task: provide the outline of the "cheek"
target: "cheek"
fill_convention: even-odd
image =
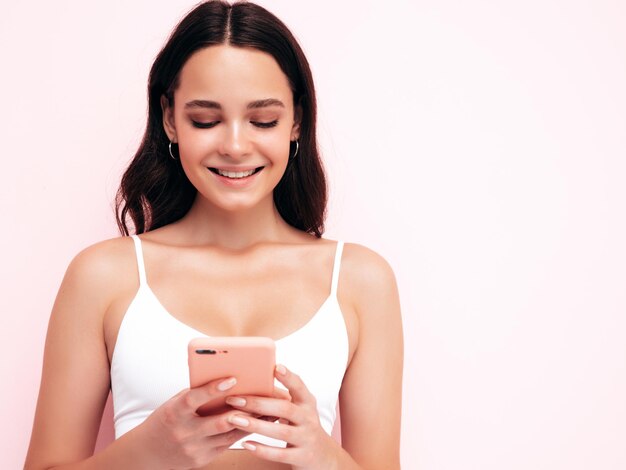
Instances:
[[[290,132],[277,132],[260,133],[255,140],[257,145],[257,148],[273,159],[282,160],[287,160],[289,156],[290,146]]]
[[[259,145],[259,150],[275,163],[280,166],[285,166],[288,160],[290,147],[289,146],[289,140],[281,139],[280,141],[264,142],[263,149]]]
[[[192,159],[202,157],[215,150],[219,144],[218,134],[210,132],[198,132],[198,130],[184,133],[179,133],[179,140],[185,144],[179,145],[181,156],[186,159]]]

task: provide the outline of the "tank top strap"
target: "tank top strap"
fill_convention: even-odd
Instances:
[[[343,248],[343,241],[339,240],[337,243],[332,276],[331,293],[332,296],[336,296],[340,267]]]
[[[144,285],[147,283],[146,278],[145,268],[143,256],[142,247],[140,239],[137,235],[130,235],[133,239],[135,247],[137,261],[137,265],[139,274],[140,285]]]

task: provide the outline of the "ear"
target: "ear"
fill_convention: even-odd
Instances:
[[[291,140],[293,141],[298,139],[300,135],[300,127],[302,119],[302,108],[300,104],[299,104],[294,107],[294,123],[292,127],[291,134]]]
[[[160,103],[162,108],[163,122],[164,129],[170,141],[176,144],[177,140],[176,131],[174,120],[174,115],[173,108],[170,104],[169,101],[165,95],[161,95]]]

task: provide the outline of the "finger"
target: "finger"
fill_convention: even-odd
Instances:
[[[230,416],[236,414],[248,418],[252,417],[244,412],[234,410],[216,415],[202,416],[196,416],[195,419],[196,425],[200,430],[201,434],[208,437],[217,437],[229,434],[233,431],[237,431],[239,429],[229,420]],[[242,434],[239,438],[244,436]]]
[[[298,435],[294,426],[275,422],[269,422],[253,418],[248,416],[236,415],[231,415],[230,422],[236,427],[251,433],[257,433],[269,437],[280,440],[297,447],[303,444],[302,440],[306,436]]]
[[[189,389],[186,393],[182,394],[179,401],[183,407],[191,409],[194,413],[200,406],[205,404],[213,399],[226,395],[228,391],[236,384],[236,380],[233,376],[229,378],[223,378],[214,380],[201,386]]]
[[[300,403],[314,405],[315,403],[315,398],[309,391],[300,377],[287,369],[284,365],[277,365],[275,369],[275,376],[281,383],[285,385],[289,392],[294,403]]]
[[[292,465],[296,465],[300,461],[299,456],[301,450],[297,448],[280,448],[261,444],[255,441],[244,441],[242,444],[244,448],[252,453],[257,457],[264,460],[277,462]]]
[[[273,395],[274,398],[285,399],[291,401],[292,398],[288,391],[282,388],[276,387],[275,385]]]
[[[298,406],[291,402],[283,399],[271,398],[255,396],[234,396],[226,398],[226,403],[239,410],[255,415],[255,417],[264,416],[268,416],[280,418],[284,418],[291,422],[298,424],[302,422],[302,412]]]
[[[244,431],[236,428],[230,431],[216,436],[210,437],[212,440],[212,444],[218,447],[229,447],[246,436],[250,435],[250,432]]]

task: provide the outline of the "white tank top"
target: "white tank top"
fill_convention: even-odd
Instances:
[[[157,407],[182,390],[189,387],[187,355],[187,343],[194,338],[206,335],[185,324],[170,314],[159,301],[147,283],[140,238],[133,234],[139,274],[139,287],[122,320],[112,358],[110,374],[114,411],[115,437],[119,437],[144,421]],[[346,325],[337,298],[337,289],[343,242],[338,241],[336,250],[329,295],[314,316],[303,326],[291,334],[276,341],[276,361],[283,364],[301,377],[306,386],[316,398],[321,425],[327,433],[331,434],[336,416],[336,406],[339,392],[348,361],[349,347]],[[230,449],[241,449],[243,440],[253,440],[269,445],[285,447],[286,442],[253,433],[232,445]],[[277,380],[276,386],[284,388]]]

